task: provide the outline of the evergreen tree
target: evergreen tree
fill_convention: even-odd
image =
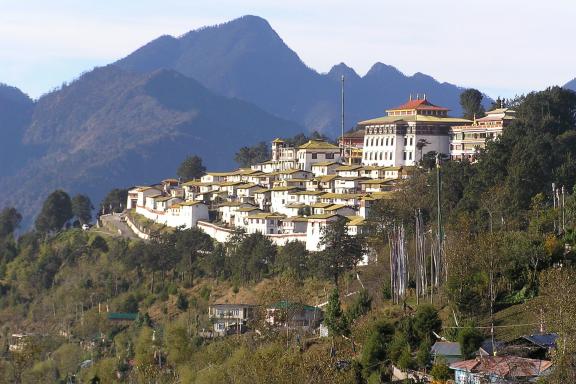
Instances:
[[[484,107],[482,106],[482,102],[483,96],[481,92],[475,89],[467,89],[461,93],[460,98],[460,104],[462,108],[464,118],[472,120],[474,117],[479,118],[485,115]]]
[[[8,207],[0,211],[0,239],[5,238],[13,233],[19,226],[22,220],[22,216],[17,210],[17,209],[12,207]]]
[[[458,341],[460,345],[462,356],[467,359],[474,357],[476,352],[482,343],[484,337],[480,331],[472,326],[467,326],[459,331],[458,337]]]
[[[329,301],[327,305],[325,314],[324,323],[327,327],[331,335],[337,336],[348,335],[349,333],[349,329],[347,320],[341,307],[338,290],[335,288],[329,297]]]
[[[102,202],[98,214],[105,213],[111,213],[113,212],[118,213],[122,212],[126,205],[128,193],[128,189],[112,189],[106,196]]]
[[[261,142],[256,145],[251,147],[242,147],[235,155],[234,159],[240,167],[244,168],[259,163],[269,160],[271,156],[269,145],[265,142]]]
[[[88,196],[79,194],[72,198],[71,202],[73,215],[79,220],[80,224],[86,224],[90,222],[92,218],[92,211],[94,208]]]
[[[348,235],[347,219],[342,217],[337,220],[328,224],[322,231],[320,245],[325,246],[324,250],[320,252],[320,262],[326,276],[332,277],[337,286],[338,280],[342,273],[355,267],[362,258],[364,253],[364,249],[361,239],[357,236]]]
[[[41,211],[36,220],[35,225],[37,230],[42,233],[48,233],[58,231],[73,217],[72,204],[69,195],[65,192],[61,190],[57,190],[48,196],[44,203]]]
[[[205,174],[206,168],[203,164],[201,158],[195,155],[186,158],[180,165],[177,171],[177,175],[185,181],[194,179],[198,179]]]

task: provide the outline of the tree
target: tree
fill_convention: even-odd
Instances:
[[[462,356],[466,359],[473,358],[476,352],[481,345],[484,339],[484,337],[480,331],[472,326],[468,326],[461,329],[458,334],[458,341],[460,345]]]
[[[56,190],[48,196],[44,203],[41,211],[36,220],[35,225],[37,230],[42,233],[51,233],[60,230],[73,217],[71,200],[68,194],[61,190]]]
[[[394,326],[388,322],[384,321],[379,321],[374,326],[367,338],[362,351],[361,360],[363,368],[362,372],[365,379],[368,379],[374,371],[382,371],[382,365],[388,358],[388,346],[394,333]]]
[[[460,98],[460,104],[463,110],[463,117],[471,120],[475,118],[479,118],[484,116],[485,112],[482,103],[483,96],[481,92],[475,89],[470,88],[466,90],[461,93]]]
[[[548,331],[558,333],[555,351],[553,355],[554,369],[549,378],[549,382],[555,384],[573,382],[576,378],[576,337],[576,270],[572,267],[565,267],[550,269],[542,273],[540,277],[541,282],[540,295],[533,305],[533,311],[538,311],[543,314]]]
[[[362,258],[364,253],[363,245],[359,237],[348,234],[347,219],[342,217],[330,223],[322,229],[320,244],[325,249],[320,252],[320,261],[325,274],[333,278],[336,285],[338,284],[338,279],[342,273],[355,267]]]
[[[189,278],[188,282],[191,287],[193,285],[194,271],[200,253],[205,254],[213,250],[213,242],[209,235],[197,228],[194,228],[186,230],[177,230],[175,233],[174,245],[176,250],[179,254],[182,262],[188,270]]]
[[[88,196],[79,194],[72,198],[71,202],[72,206],[72,212],[74,216],[79,220],[80,224],[86,224],[90,222],[92,218],[92,211],[94,208]]]
[[[251,147],[242,147],[235,155],[234,160],[238,163],[240,167],[246,167],[269,160],[271,156],[270,149],[266,142],[261,142],[256,145]]]
[[[8,207],[0,211],[0,239],[5,238],[10,235],[14,233],[19,226],[22,220],[22,216],[17,210],[17,209],[12,207]]]
[[[419,306],[414,317],[413,326],[416,337],[420,340],[434,340],[434,332],[439,332],[442,326],[442,322],[440,319],[436,310],[433,306],[428,304],[424,304]]]
[[[450,379],[452,378],[452,374],[447,364],[441,359],[438,360],[433,366],[430,372],[430,373],[434,379],[440,382],[445,382]]]
[[[101,204],[99,213],[110,213],[114,212],[118,213],[122,212],[126,205],[128,193],[128,189],[113,189],[108,193],[104,199]]]
[[[336,336],[348,335],[350,330],[349,329],[349,325],[340,304],[339,294],[337,288],[335,288],[330,295],[325,314],[324,323],[327,327],[331,335]]]
[[[420,344],[416,357],[416,361],[418,365],[419,368],[425,368],[430,364],[431,358],[431,342],[428,340],[423,340]]]
[[[369,312],[371,308],[372,299],[366,289],[362,289],[356,297],[354,301],[347,311],[346,315],[350,322],[352,322]]]
[[[177,175],[181,178],[186,181],[194,179],[198,179],[205,174],[206,168],[203,164],[201,158],[195,155],[191,156],[188,156],[180,165],[177,171]]]
[[[276,268],[280,271],[292,271],[298,279],[302,279],[305,277],[307,269],[307,251],[304,243],[299,241],[292,241],[287,243],[279,249],[278,255],[276,259]]]

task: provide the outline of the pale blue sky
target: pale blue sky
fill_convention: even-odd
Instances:
[[[525,1],[517,0],[438,0],[434,1],[342,0],[160,0],[96,0],[0,0],[0,82],[16,86],[36,97],[94,67],[112,62],[162,34],[179,35],[202,26],[223,22],[249,13],[266,18],[289,46],[298,53],[306,64],[320,72],[326,72],[333,65],[343,61],[362,75],[377,61],[395,66],[405,73],[423,72],[439,80],[480,89],[493,97],[513,95],[565,83],[576,76],[576,56],[574,38],[576,34],[576,0]]]

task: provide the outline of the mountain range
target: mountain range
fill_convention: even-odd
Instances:
[[[195,79],[216,93],[249,101],[276,115],[297,122],[311,130],[316,130],[334,136],[338,135],[340,124],[340,102],[341,76],[345,75],[346,103],[346,128],[351,128],[360,120],[383,115],[386,108],[401,104],[409,98],[409,94],[425,93],[432,102],[451,108],[454,114],[460,115],[459,96],[463,89],[451,84],[438,82],[431,77],[420,73],[408,77],[392,66],[375,63],[365,76],[361,77],[351,68],[342,63],[334,66],[327,74],[321,74],[305,65],[295,52],[288,47],[265,19],[255,16],[245,16],[224,24],[192,31],[180,37],[162,36],[115,63],[123,69],[143,73],[162,68],[170,68]]]
[[[14,205],[29,219],[37,212],[41,203],[53,189],[62,188],[71,193],[86,192],[97,203],[109,189],[153,182],[161,178],[173,176],[178,164],[189,154],[199,154],[209,169],[219,170],[234,168],[233,155],[242,146],[279,136],[291,136],[300,132],[317,130],[335,137],[340,127],[340,76],[345,75],[346,99],[346,128],[352,128],[357,121],[383,115],[385,109],[406,101],[410,93],[426,93],[432,102],[451,108],[456,116],[460,113],[458,102],[462,88],[446,83],[440,83],[429,76],[419,73],[407,77],[392,66],[377,63],[362,77],[345,64],[336,65],[327,73],[321,74],[306,66],[294,51],[288,47],[263,18],[246,16],[224,24],[192,31],[180,37],[162,36],[114,63],[88,72],[72,82],[34,101],[15,88],[2,85],[0,90],[0,207]]]

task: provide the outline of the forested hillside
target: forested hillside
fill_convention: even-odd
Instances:
[[[263,235],[238,232],[225,243],[216,243],[200,230],[160,230],[152,241],[127,240],[103,227],[85,231],[69,227],[79,224],[86,202],[57,190],[44,204],[34,230],[17,237],[14,232],[22,218],[14,208],[1,210],[0,221],[0,382],[13,383],[65,382],[73,376],[81,382],[243,383],[389,383],[392,368],[425,370],[442,383],[451,373],[441,361],[431,364],[429,350],[437,335],[459,343],[465,357],[472,357],[494,323],[496,340],[508,341],[542,328],[559,334],[553,358],[554,371],[540,382],[553,384],[570,382],[575,372],[576,336],[576,271],[574,267],[576,240],[575,146],[571,141],[576,133],[576,93],[560,88],[553,88],[515,100],[518,119],[498,140],[490,142],[476,163],[445,161],[441,167],[442,256],[421,285],[415,248],[416,229],[415,212],[423,219],[417,233],[425,234],[428,247],[437,239],[436,168],[428,169],[425,162],[391,197],[374,203],[364,236],[352,238],[344,233],[345,222],[337,221],[323,232],[326,250],[308,253],[300,242],[277,248]],[[316,305],[322,302],[329,338],[266,325],[264,308],[281,300]],[[260,305],[247,333],[215,338],[205,337],[212,324],[207,315],[208,305],[216,303],[248,303]],[[389,238],[404,227],[410,274],[406,294],[399,297],[391,287]],[[350,267],[358,243],[374,250],[378,261],[365,267]],[[134,321],[109,320],[109,312],[138,313]],[[28,336],[9,351],[12,334],[27,332]],[[429,266],[431,254],[426,250],[424,265]],[[553,181],[558,192],[551,193]]]
[[[101,200],[106,192],[115,186],[127,187],[142,183],[150,183],[164,177],[175,176],[178,164],[192,152],[200,156],[211,169],[224,169],[234,167],[233,155],[241,146],[282,135],[293,135],[304,130],[296,124],[277,118],[246,102],[215,95],[195,81],[171,70],[160,70],[150,74],[128,73],[114,66],[108,66],[89,72],[74,82],[38,100],[27,127],[21,127],[21,143],[7,149],[6,155],[18,159],[23,151],[32,149],[37,153],[30,159],[20,161],[18,170],[0,180],[0,206],[14,205],[24,213],[28,223],[50,191],[58,188],[87,193],[94,200]]]

